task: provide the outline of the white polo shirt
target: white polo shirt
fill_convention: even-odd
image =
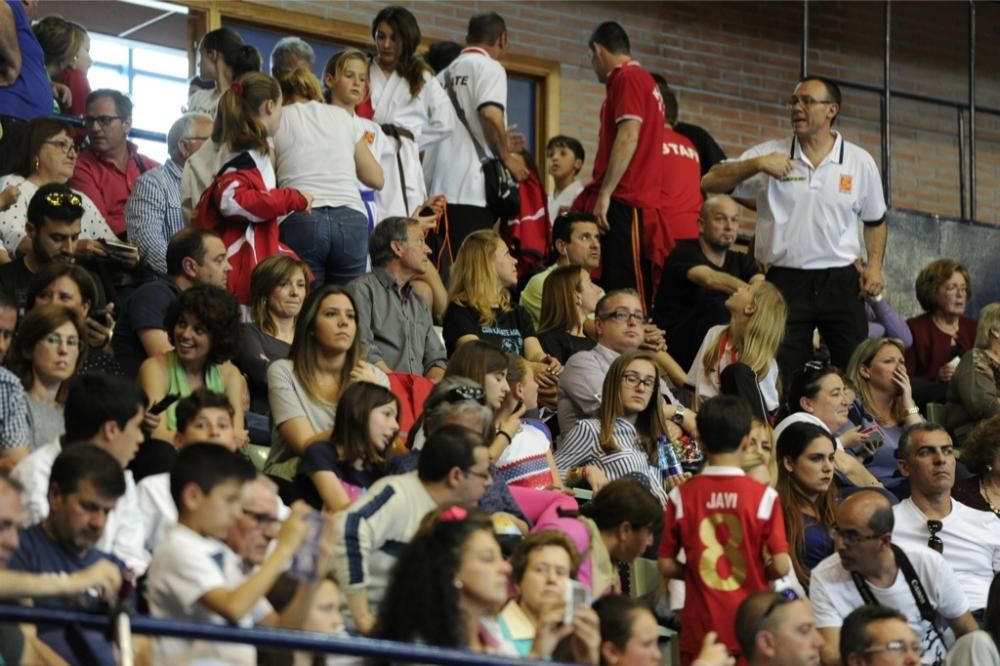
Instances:
[[[819,563],[811,572],[810,599],[818,628],[840,628],[849,613],[865,604],[850,574],[843,566],[839,554],[835,553]],[[956,619],[971,609],[951,567],[941,556],[927,547],[915,550],[903,548],[933,607],[946,619]],[[946,654],[948,646],[942,646],[930,624],[923,620],[901,569],[890,588],[881,588],[869,583],[869,587],[879,605],[897,609],[907,618],[907,622],[926,648],[922,663],[929,664]]]
[[[427,148],[424,158],[424,168],[428,193],[445,194],[449,203],[482,207],[486,206],[485,181],[477,152],[468,132],[456,116],[453,132],[441,141]],[[463,50],[455,61],[437,76],[447,96],[446,73],[450,73],[457,99],[472,133],[488,155],[492,156],[484,135],[478,112],[484,106],[495,105],[505,112],[507,101],[507,76],[503,66],[480,48],[470,47]]]
[[[942,520],[943,528],[937,534],[945,544],[943,554],[954,571],[972,610],[985,608],[989,589],[995,573],[1000,570],[1000,521],[990,512],[976,510],[952,498],[952,509],[949,515]],[[927,518],[911,499],[905,499],[893,508],[895,519],[893,541],[908,551],[927,548],[930,533],[927,527]]]
[[[819,165],[813,166],[803,152],[796,138],[767,141],[746,151],[737,160],[742,161],[778,152],[788,155],[792,158],[791,172],[780,180],[761,172],[739,184],[733,191],[733,197],[755,199],[757,206],[757,222],[755,238],[755,256],[758,261],[774,266],[801,269],[823,269],[847,266],[862,256],[859,222],[878,222],[885,216],[886,208],[879,172],[871,155],[835,132],[836,138],[832,149]]]
[[[241,569],[239,557],[221,541],[202,536],[185,526],[177,523],[168,532],[166,538],[156,550],[147,574],[147,595],[151,617],[191,620],[226,626],[228,621],[210,610],[199,601],[207,592],[218,588],[235,589],[247,579]],[[154,664],[236,664],[250,666],[256,666],[256,649],[249,645],[160,637],[154,643]],[[274,610],[263,596],[239,622],[240,627],[251,627],[266,618]]]

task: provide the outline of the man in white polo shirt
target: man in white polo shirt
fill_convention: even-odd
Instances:
[[[770,267],[766,277],[780,288],[790,307],[786,334],[777,358],[784,376],[788,377],[811,356],[813,330],[818,328],[830,351],[833,364],[844,369],[856,345],[868,335],[862,295],[876,296],[883,288],[882,268],[887,235],[884,219],[886,207],[878,169],[872,157],[865,150],[845,140],[832,126],[841,109],[841,94],[837,85],[818,76],[801,79],[789,100],[793,137],[765,142],[750,149],[736,160],[716,164],[701,181],[704,191],[715,193],[730,193],[758,212],[755,252],[758,261]],[[859,222],[863,223],[868,262],[861,272],[854,266],[862,251],[858,230]]]
[[[1000,523],[992,513],[971,508],[950,497],[955,478],[956,459],[951,437],[942,426],[930,423],[920,423],[907,428],[902,435],[895,453],[901,474],[909,479],[911,496],[893,508],[895,521],[893,541],[908,550],[930,548],[942,554],[953,569],[960,585],[968,600],[972,614],[982,624],[989,589],[996,572],[1000,570]]]
[[[428,192],[440,193],[447,197],[448,234],[451,256],[455,256],[464,238],[472,232],[491,227],[497,218],[487,207],[485,181],[473,137],[489,156],[501,158],[519,182],[528,176],[525,166],[510,162],[506,134],[507,74],[499,61],[508,48],[508,37],[504,18],[493,12],[472,16],[469,22],[465,50],[437,77],[447,93],[451,89],[468,126],[468,130],[458,121],[451,133],[441,141],[427,148],[424,159],[424,168]]]

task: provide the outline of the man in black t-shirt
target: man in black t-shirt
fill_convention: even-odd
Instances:
[[[698,221],[700,238],[680,241],[665,261],[660,288],[654,303],[653,318],[656,325],[666,331],[668,348],[673,357],[682,368],[688,369],[708,329],[728,321],[729,314],[724,305],[726,298],[739,288],[763,279],[763,275],[751,255],[730,250],[738,235],[740,205],[728,195],[715,195],[705,201]]]

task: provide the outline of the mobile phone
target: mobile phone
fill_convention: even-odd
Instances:
[[[110,252],[124,254],[131,254],[138,251],[138,247],[135,245],[127,242],[116,240],[101,239],[102,243]]]
[[[155,414],[160,414],[168,408],[175,402],[181,398],[178,394],[169,394],[156,403],[147,410],[148,413]]]
[[[435,210],[428,206],[424,206],[418,213],[418,217],[436,216]]]
[[[576,614],[580,608],[590,605],[590,593],[587,587],[575,580],[569,579],[564,589],[565,601],[563,624],[571,624]]]
[[[105,322],[107,317],[110,312],[106,307],[102,307],[89,311],[88,317],[103,325]]]

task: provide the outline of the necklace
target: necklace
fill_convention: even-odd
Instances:
[[[980,494],[984,499],[992,512],[1000,518],[1000,509],[992,500],[990,496],[990,491],[987,487],[982,478],[980,480]]]
[[[943,333],[949,336],[954,341],[959,332],[959,321],[957,318],[954,324],[950,324],[943,322],[935,316],[932,316],[931,319],[935,326]]]

